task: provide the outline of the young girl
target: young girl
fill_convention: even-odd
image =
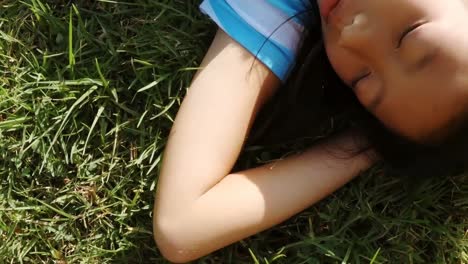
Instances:
[[[291,71],[305,26],[314,24],[313,11],[317,3],[298,0],[279,1],[269,0],[206,0],[201,8],[221,27],[198,72],[180,109],[167,145],[156,198],[154,216],[154,235],[159,248],[165,257],[174,262],[185,262],[195,259],[282,222],[328,195],[368,168],[380,157],[396,168],[409,171],[414,168],[430,168],[423,171],[434,174],[444,173],[449,168],[464,169],[467,147],[458,135],[463,134],[468,108],[468,28],[468,0],[391,0],[318,0],[324,47],[330,63],[341,81],[337,82],[322,76],[326,92],[337,88],[352,91],[363,109],[367,110],[357,122],[357,129],[350,130],[323,141],[300,154],[258,168],[232,173],[232,168],[248,135],[258,111],[286,79]],[[320,89],[323,87],[306,87],[310,83],[303,81],[304,86],[309,89]],[[304,50],[316,50],[310,46],[305,45]],[[302,68],[312,67],[306,62]],[[315,73],[306,71],[302,76]]]

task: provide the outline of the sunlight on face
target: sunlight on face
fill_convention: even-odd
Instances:
[[[343,0],[326,16],[322,17],[325,44],[330,61],[338,75],[351,87],[362,104],[389,128],[404,136],[417,141],[430,140],[441,137],[464,118],[468,101],[468,26],[468,14],[465,0],[453,0],[449,1],[431,0]],[[320,0],[322,11],[325,5],[328,0]]]

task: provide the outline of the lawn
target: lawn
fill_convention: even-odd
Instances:
[[[152,207],[162,152],[175,115],[192,77],[216,29],[212,23],[198,11],[199,0],[83,0],[79,1],[27,0],[2,0],[0,4],[0,263],[165,263],[154,244],[152,236]],[[468,184],[466,175],[427,181],[416,189],[405,188],[405,181],[385,174],[377,166],[327,199],[281,225],[201,259],[200,263],[468,263]],[[250,147],[243,153],[240,164],[254,165],[283,154],[269,147]]]

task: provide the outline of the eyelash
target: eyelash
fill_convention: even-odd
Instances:
[[[407,28],[401,35],[398,41],[397,45],[397,49],[399,49],[402,45],[405,38],[406,37],[412,32],[418,28],[426,23],[425,21],[420,21],[416,23]]]
[[[359,82],[368,77],[371,75],[371,72],[369,72],[365,74],[360,76],[351,82],[351,86],[352,88],[356,88],[359,83]]]
[[[420,21],[416,23],[407,28],[401,35],[398,41],[397,45],[397,49],[399,49],[401,47],[404,40],[410,33],[426,23],[425,21]],[[360,76],[351,82],[351,87],[354,88],[358,85],[359,82],[368,77],[371,75],[371,72],[369,72],[365,74],[361,76]]]

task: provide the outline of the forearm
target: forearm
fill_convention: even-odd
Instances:
[[[189,210],[184,211],[167,223],[166,231],[168,231],[167,250],[178,250],[168,253],[185,261],[197,258],[273,226],[285,220],[330,194],[373,164],[373,157],[367,152],[358,154],[351,152],[361,147],[352,135],[347,134],[314,147],[299,155],[294,156],[257,168],[241,172],[230,174],[193,203]]]

